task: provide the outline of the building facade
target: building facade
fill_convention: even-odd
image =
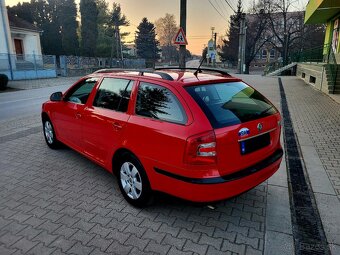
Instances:
[[[9,14],[7,11],[4,0],[0,0],[0,60],[0,73],[6,74],[10,80],[30,79],[39,78],[56,77],[56,65],[55,56],[43,56],[40,41],[40,35],[43,31],[39,30],[36,26],[16,16]]]
[[[309,1],[306,7],[305,18],[305,24],[326,24],[326,31],[324,40],[323,55],[323,61],[315,63],[298,63],[297,70],[297,75],[314,87],[328,94],[340,94],[340,16],[340,1],[330,0],[309,0]]]
[[[340,28],[340,1],[330,0],[310,0],[306,7],[305,18],[305,24],[327,24],[324,44],[324,54],[326,55],[328,52],[328,48],[332,49],[336,57],[337,63],[340,63],[340,42],[339,44],[340,38],[339,34]]]

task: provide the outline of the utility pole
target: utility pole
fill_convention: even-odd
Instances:
[[[245,62],[245,54],[246,36],[245,18],[245,14],[243,13],[242,12],[240,19],[239,41],[238,58],[238,69],[240,74],[242,74],[244,73],[244,69],[243,69]]]
[[[212,64],[213,62],[213,67],[217,66],[216,65],[216,61],[217,49],[217,33],[214,33],[214,49],[215,57],[213,59]]]
[[[186,35],[186,22],[187,4],[187,0],[180,0],[180,26],[183,30],[185,35]],[[179,68],[185,68],[186,63],[185,59],[186,53],[186,45],[180,45],[179,54]]]

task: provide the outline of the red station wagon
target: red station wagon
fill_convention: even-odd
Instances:
[[[105,69],[82,78],[64,93],[58,92],[52,94],[49,101],[42,104],[42,119],[45,139],[49,147],[56,149],[61,142],[77,151],[116,175],[123,195],[128,202],[137,206],[147,205],[151,200],[153,191],[161,191],[190,201],[205,202],[226,199],[244,192],[260,184],[276,172],[279,167],[283,153],[280,143],[281,119],[279,112],[264,96],[241,80],[217,69],[199,69],[195,71],[188,68],[147,71],[121,71]]]

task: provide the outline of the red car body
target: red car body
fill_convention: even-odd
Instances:
[[[60,141],[103,167],[112,173],[119,156],[122,151],[131,153],[137,158],[145,170],[151,190],[164,192],[188,200],[202,202],[222,200],[242,193],[258,185],[275,173],[279,167],[282,156],[282,149],[280,144],[281,118],[279,112],[261,94],[261,98],[270,106],[270,112],[255,117],[251,116],[249,121],[219,126],[213,125],[206,110],[197,100],[212,102],[203,96],[199,100],[192,94],[206,92],[209,85],[221,90],[228,89],[229,84],[237,84],[237,86],[246,86],[241,93],[251,90],[253,94],[258,92],[251,87],[244,84],[240,79],[226,75],[198,74],[188,71],[177,71],[169,70],[154,73],[116,72],[95,73],[83,78],[63,94],[61,100],[45,102],[42,107],[43,120],[49,118],[53,124],[56,138]],[[156,85],[154,92],[165,90],[172,93],[171,98],[175,98],[180,105],[183,116],[179,123],[162,119],[166,115],[156,112],[162,118],[157,119],[150,113],[146,116],[137,112],[137,101],[143,98],[141,83],[146,94],[151,93],[148,84]],[[116,111],[103,107],[94,106],[98,91],[104,79],[110,78],[130,81],[127,86],[131,88],[130,97],[124,111]],[[74,102],[68,97],[82,81],[93,79],[93,87],[84,102]],[[247,107],[253,103],[237,94],[230,101],[218,106],[218,111],[227,107],[238,114],[237,107],[245,105],[242,100],[246,100]],[[245,120],[249,116],[242,113]],[[249,152],[243,154],[248,148]],[[219,83],[224,86],[219,88]]]

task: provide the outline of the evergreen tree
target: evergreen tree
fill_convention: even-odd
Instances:
[[[77,31],[78,23],[76,19],[77,15],[77,10],[76,5],[74,0],[59,0],[58,7],[58,16],[61,34],[63,54],[68,55],[75,55],[79,54],[79,45]]]
[[[155,28],[154,24],[148,21],[147,18],[143,18],[142,21],[137,28],[137,32],[136,30],[137,35],[135,43],[136,44],[137,54],[140,57],[146,59],[147,67],[150,67],[155,65],[155,61],[160,58],[159,57],[159,52],[160,50],[158,48],[159,42],[156,38]]]
[[[112,33],[108,32],[109,28],[110,12],[109,14],[108,3],[104,0],[96,0],[97,7],[98,11],[98,18],[97,22],[98,30],[98,36],[97,40],[96,55],[99,56],[106,57],[110,57],[112,38],[111,39]]]
[[[124,14],[122,14],[120,4],[114,3],[113,4],[113,8],[111,13],[110,16],[109,26],[112,30],[112,42],[111,57],[115,56],[117,58],[124,58],[121,54],[123,49],[122,41],[122,37],[123,37],[129,34],[127,33],[121,33],[120,30],[121,26],[129,26],[129,22]]]
[[[9,9],[9,12],[31,23],[35,24],[38,28],[42,30],[41,41],[42,49],[44,54],[58,55],[65,54],[75,54],[78,48],[77,27],[77,23],[76,19],[77,11],[74,0],[33,0],[29,3],[18,4]]]
[[[240,18],[243,11],[242,8],[242,1],[238,0],[237,10],[234,14],[230,16],[230,25],[229,30],[227,33],[227,39],[223,39],[223,44],[221,48],[221,52],[219,54],[223,62],[224,61],[228,61],[235,65],[237,64],[238,58],[239,36],[239,34]]]
[[[81,24],[81,47],[82,55],[87,56],[95,56],[97,40],[98,32],[97,22],[98,18],[98,11],[97,6],[95,0],[81,0],[80,2]]]

